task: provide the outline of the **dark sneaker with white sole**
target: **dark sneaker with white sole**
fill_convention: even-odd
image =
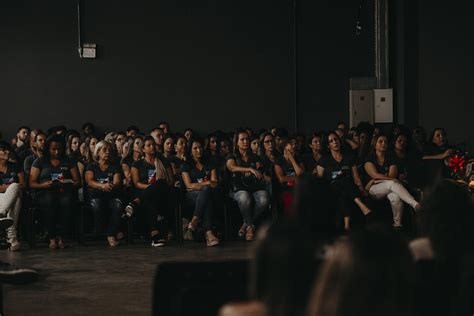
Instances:
[[[13,225],[13,219],[9,217],[1,216],[0,214],[0,231],[6,230],[8,228]]]
[[[159,234],[152,237],[151,247],[160,247],[164,246],[165,242],[164,238],[160,235],[162,234]]]

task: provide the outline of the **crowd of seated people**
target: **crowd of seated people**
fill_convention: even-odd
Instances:
[[[167,122],[162,122],[148,132],[142,133],[138,127],[130,126],[124,131],[108,131],[100,137],[92,123],[85,123],[80,132],[61,126],[51,128],[47,131],[21,126],[13,140],[0,142],[0,216],[10,216],[15,223],[7,234],[13,251],[21,248],[16,229],[24,191],[38,207],[44,223],[50,248],[65,248],[64,238],[70,230],[74,211],[81,200],[93,213],[95,234],[105,233],[108,244],[112,247],[118,246],[124,235],[122,223],[125,217],[139,216],[145,225],[152,246],[158,247],[174,236],[172,221],[177,196],[182,192],[183,201],[191,211],[186,213],[187,221],[184,226],[184,237],[189,240],[198,239],[195,232],[202,231],[208,247],[220,244],[215,218],[220,209],[219,198],[232,201],[243,218],[237,235],[248,241],[254,240],[257,224],[271,206],[275,206],[284,218],[296,217],[293,207],[297,181],[304,173],[328,183],[334,206],[328,224],[333,231],[347,232],[352,229],[351,218],[361,216],[370,222],[377,210],[370,201],[386,199],[391,206],[393,230],[401,230],[403,211],[407,206],[418,212],[422,208],[416,191],[450,174],[445,161],[453,152],[443,128],[436,128],[428,140],[423,128],[417,127],[411,131],[402,126],[396,126],[387,133],[365,122],[349,130],[344,122],[338,123],[333,131],[318,131],[306,137],[302,134],[290,135],[286,129],[274,127],[256,132],[248,128],[243,128],[231,133],[215,131],[202,138],[190,127],[179,133],[173,133]]]

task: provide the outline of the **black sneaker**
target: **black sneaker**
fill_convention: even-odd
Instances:
[[[160,247],[164,246],[165,242],[164,238],[160,235],[162,234],[159,234],[152,237],[151,247]]]
[[[5,217],[4,215],[0,215],[0,231],[4,231],[5,230],[11,226],[13,225],[13,219],[9,217]]]

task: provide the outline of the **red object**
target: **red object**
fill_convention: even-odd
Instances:
[[[466,162],[463,156],[455,155],[449,159],[449,162],[448,167],[451,168],[454,173],[456,173],[459,171],[463,171],[464,169],[464,165]]]
[[[285,216],[290,217],[293,215],[292,209],[293,199],[293,192],[289,192],[285,191],[286,192],[282,192],[282,197],[281,195],[283,206],[283,208]]]

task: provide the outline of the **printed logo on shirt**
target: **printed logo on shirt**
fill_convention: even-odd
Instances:
[[[148,169],[148,183],[151,184],[156,182],[156,170],[154,169]]]
[[[51,180],[54,181],[60,181],[64,180],[64,176],[62,172],[60,173],[51,173]]]
[[[205,182],[209,181],[209,173],[210,175],[209,171],[206,171],[205,174],[206,175],[202,178],[198,178],[197,181],[199,183]]]

